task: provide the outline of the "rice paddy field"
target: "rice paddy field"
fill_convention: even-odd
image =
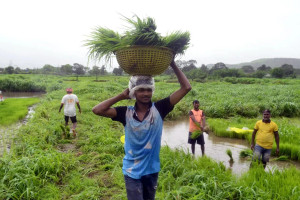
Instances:
[[[93,114],[90,110],[98,103],[121,92],[127,87],[129,77],[103,76],[99,82],[94,81],[95,77],[80,77],[78,82],[72,77],[66,77],[31,75],[15,75],[13,76],[0,76],[0,80],[9,78],[15,82],[24,81],[33,81],[37,87],[45,86],[47,93],[36,102],[35,113],[28,122],[17,130],[9,152],[4,150],[0,158],[0,199],[97,199],[127,199],[122,171],[122,159],[124,155],[123,145],[119,139],[124,133],[122,124]],[[279,80],[273,79],[260,80],[234,84],[224,81],[211,81],[204,83],[192,82],[192,90],[174,109],[168,116],[166,120],[174,120],[186,115],[192,107],[192,101],[197,98],[200,102],[200,107],[205,111],[210,131],[221,137],[232,137],[241,138],[249,141],[251,134],[238,134],[231,131],[227,131],[228,127],[245,127],[252,128],[257,120],[261,119],[261,112],[268,107],[272,112],[272,119],[279,125],[280,143],[280,154],[284,155],[293,160],[300,160],[300,119],[300,80],[296,79]],[[266,172],[261,166],[255,166],[238,178],[221,163],[216,162],[208,157],[193,158],[190,154],[164,146],[161,151],[161,169],[156,199],[285,199],[300,200],[300,171],[292,167],[281,170],[275,169]],[[77,113],[78,125],[78,137],[74,140],[63,127],[64,121],[63,114],[58,112],[61,99],[65,92],[65,87],[72,87],[80,102],[82,114]],[[156,77],[156,89],[153,97],[153,101],[166,97],[178,88],[179,84],[173,81],[168,81],[170,77]],[[115,105],[132,105],[135,101],[130,100],[121,102]],[[5,125],[1,123],[0,130]],[[0,110],[4,108],[1,103]]]

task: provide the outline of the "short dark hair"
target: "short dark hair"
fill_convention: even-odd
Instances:
[[[198,100],[194,100],[193,103],[193,104],[198,103],[200,102]]]
[[[268,109],[265,109],[263,112],[263,113],[266,112],[270,114],[272,112]]]

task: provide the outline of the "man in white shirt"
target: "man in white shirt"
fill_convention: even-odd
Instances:
[[[75,103],[76,103],[80,113],[81,113],[81,109],[79,103],[78,97],[74,94],[72,94],[73,90],[72,88],[67,88],[66,90],[67,94],[62,98],[61,105],[59,109],[59,113],[65,104],[64,112],[65,120],[65,125],[68,126],[69,117],[71,119],[73,126],[72,124],[72,129],[70,129],[70,133],[73,132],[73,136],[76,137],[76,130],[75,130],[77,125],[76,112]]]
[[[0,101],[4,101],[2,94],[2,91],[0,89]]]

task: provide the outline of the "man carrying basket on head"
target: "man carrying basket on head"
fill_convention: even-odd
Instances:
[[[129,87],[120,94],[104,101],[100,103],[93,108],[93,112],[97,115],[111,118],[112,120],[121,122],[124,126],[125,130],[125,156],[123,160],[123,165],[122,169],[124,176],[127,194],[127,198],[131,200],[154,199],[157,186],[158,174],[160,170],[160,162],[159,155],[161,143],[161,137],[163,124],[163,120],[167,114],[173,110],[175,104],[176,104],[191,90],[191,86],[187,78],[179,69],[173,59],[171,66],[175,73],[180,84],[180,88],[169,96],[156,102],[152,102],[151,100],[154,89],[154,79],[150,76],[132,76],[129,82]],[[128,99],[131,98],[136,99],[135,106],[126,106],[112,107],[113,105],[122,100]]]

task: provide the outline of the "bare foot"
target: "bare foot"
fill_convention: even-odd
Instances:
[[[76,139],[77,134],[75,130],[76,129],[72,129],[74,139],[75,137]]]

